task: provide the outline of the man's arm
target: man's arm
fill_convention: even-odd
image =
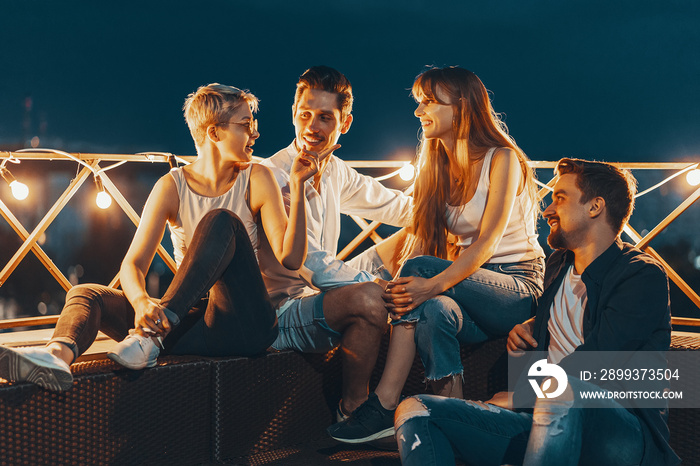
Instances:
[[[377,278],[368,272],[359,270],[347,265],[344,261],[336,259],[334,254],[322,249],[313,228],[313,223],[309,220],[307,229],[308,249],[306,259],[299,273],[301,278],[318,289],[325,290],[354,283],[369,281],[373,281]],[[270,168],[281,189],[283,199],[286,210],[289,211],[290,201],[289,176],[283,169],[272,164],[263,164]],[[313,188],[307,186],[307,197],[318,195]],[[307,204],[307,218],[311,219],[315,217],[310,210],[310,204]]]
[[[587,335],[584,343],[576,351],[634,351],[638,350],[661,351],[668,349],[664,342],[670,329],[669,291],[667,275],[658,264],[646,262],[641,264],[637,262],[630,272],[615,283],[601,284],[606,289],[599,299],[606,299],[597,313],[598,321],[594,323],[594,330]],[[634,261],[641,261],[642,257],[637,257]]]
[[[361,174],[336,157],[334,161],[336,168],[339,172],[339,178],[342,183],[339,187],[340,193],[340,211],[349,215],[357,215],[363,218],[379,221],[383,223],[395,226],[410,226],[413,210],[413,198],[398,190],[387,188],[372,177]]]
[[[369,281],[374,281],[377,277],[366,271],[359,270],[349,266],[346,262],[336,259],[334,255],[327,251],[321,249],[319,244],[313,236],[309,233],[308,240],[308,251],[306,260],[303,267],[299,271],[300,276],[308,283],[321,290],[325,290],[354,283]]]

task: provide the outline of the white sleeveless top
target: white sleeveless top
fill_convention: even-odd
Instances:
[[[174,258],[179,268],[196,227],[202,218],[210,211],[219,208],[226,209],[236,214],[242,221],[245,226],[257,257],[258,243],[257,227],[247,201],[247,193],[252,165],[244,170],[240,171],[232,187],[225,193],[216,197],[208,197],[194,193],[187,184],[182,167],[171,169],[170,174],[176,183],[179,199],[179,207],[176,222],[169,225],[174,251]]]
[[[494,254],[486,263],[508,263],[519,262],[544,257],[544,252],[538,242],[535,204],[528,195],[527,190],[524,190],[517,196],[503,236]],[[490,166],[496,148],[490,148],[484,158],[476,192],[469,202],[461,206],[455,206],[447,205],[447,217],[448,231],[457,237],[456,244],[462,252],[478,238],[489,192],[490,182]]]

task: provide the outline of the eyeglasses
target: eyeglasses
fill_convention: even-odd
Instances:
[[[222,125],[229,125],[233,124],[245,127],[246,128],[249,135],[251,136],[256,132],[258,131],[258,120],[256,119],[250,119],[250,120],[243,122],[235,122],[219,123]]]

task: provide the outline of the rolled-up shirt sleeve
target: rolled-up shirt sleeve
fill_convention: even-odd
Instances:
[[[299,271],[300,276],[308,283],[314,287],[321,290],[325,290],[360,282],[373,281],[376,277],[369,272],[356,269],[350,266],[345,262],[335,258],[335,256],[327,251],[320,249],[320,247],[313,237],[309,235],[307,257],[303,266]]]

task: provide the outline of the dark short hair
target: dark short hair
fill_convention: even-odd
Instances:
[[[600,162],[595,162],[578,159],[563,158],[557,164],[555,171],[557,175],[576,174],[576,186],[582,191],[581,203],[585,203],[596,197],[600,197],[605,200],[607,220],[611,227],[619,234],[631,215],[634,207],[634,200],[637,188],[637,181],[629,171],[618,168],[608,163]]]
[[[324,66],[314,66],[305,71],[299,78],[295,95],[294,104],[295,110],[300,97],[306,89],[322,90],[328,92],[337,94],[337,103],[343,120],[352,112],[353,98],[352,91],[352,87],[347,77],[340,72],[330,67]]]

